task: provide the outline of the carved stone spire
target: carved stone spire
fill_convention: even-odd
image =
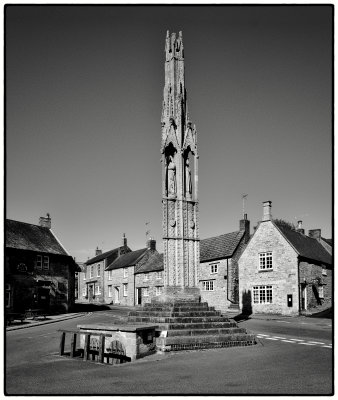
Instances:
[[[161,147],[162,159],[163,233],[164,255],[165,295],[170,297],[170,293],[174,293],[178,296],[188,292],[195,295],[198,291],[199,237],[198,196],[197,188],[198,180],[198,158],[196,142],[196,130],[187,114],[187,98],[185,84],[184,57],[184,50],[182,32],[170,34],[167,30],[165,42],[165,80],[163,96],[161,124],[162,130],[162,143]]]

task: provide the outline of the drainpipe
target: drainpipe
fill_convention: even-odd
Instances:
[[[136,282],[135,277],[136,279],[135,270],[135,265],[134,268],[134,278],[133,276],[134,282],[134,291],[133,289],[134,295],[134,299],[133,303],[134,301],[134,307],[136,304],[135,305],[136,297]]]
[[[300,263],[299,258],[297,258],[297,262],[298,276],[298,313],[300,316],[301,312],[301,304],[302,298],[301,300],[302,295],[300,281],[300,274],[299,267]]]

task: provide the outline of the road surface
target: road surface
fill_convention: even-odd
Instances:
[[[71,320],[36,327],[6,332],[6,394],[93,394],[109,395],[120,394],[243,394],[332,394],[332,357],[330,320],[293,319],[289,318],[288,322],[251,319],[238,324],[258,334],[259,345],[247,347],[178,352],[161,355],[157,354],[132,363],[117,365],[105,365],[60,357],[58,353],[60,335],[56,329],[73,329],[80,323],[112,322],[126,311],[117,310],[98,312]],[[322,344],[300,344],[306,342],[317,342]]]

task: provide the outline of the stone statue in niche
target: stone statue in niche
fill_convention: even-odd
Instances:
[[[173,156],[169,156],[169,159],[167,167],[167,192],[168,196],[176,196],[176,166],[173,160]]]
[[[185,161],[185,182],[186,196],[187,198],[191,198],[192,194],[192,185],[191,172],[189,162],[189,158],[187,157]]]

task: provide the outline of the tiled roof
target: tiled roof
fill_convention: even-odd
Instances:
[[[43,253],[47,253],[70,256],[69,255],[54,235],[50,229],[33,224],[6,219],[6,248],[11,248],[25,250],[29,250]]]
[[[311,260],[318,261],[332,266],[332,257],[317,240],[304,235],[293,230],[288,229],[283,227],[278,227],[284,236],[294,247],[301,257]]]
[[[332,239],[326,239],[322,237],[321,239],[323,240],[332,247],[333,244],[331,243],[333,242]]]
[[[163,258],[163,254],[158,254],[160,253],[156,252],[135,272],[135,274],[149,272],[155,271],[159,271],[164,269]]]
[[[86,260],[86,265],[92,264],[100,261],[109,257],[114,256],[118,256],[119,249],[124,250],[124,247],[122,246],[111,250],[107,251],[92,258],[87,261]],[[126,250],[130,252],[131,250],[127,245],[127,249]]]
[[[143,249],[132,251],[126,254],[124,254],[119,257],[110,264],[106,269],[107,270],[112,270],[130,266],[135,265],[140,258],[146,253],[147,249],[148,248],[143,248]]]
[[[227,258],[231,257],[236,249],[246,231],[237,231],[231,233],[223,234],[219,236],[204,239],[200,241],[200,263],[208,260],[213,260],[223,258]]]

